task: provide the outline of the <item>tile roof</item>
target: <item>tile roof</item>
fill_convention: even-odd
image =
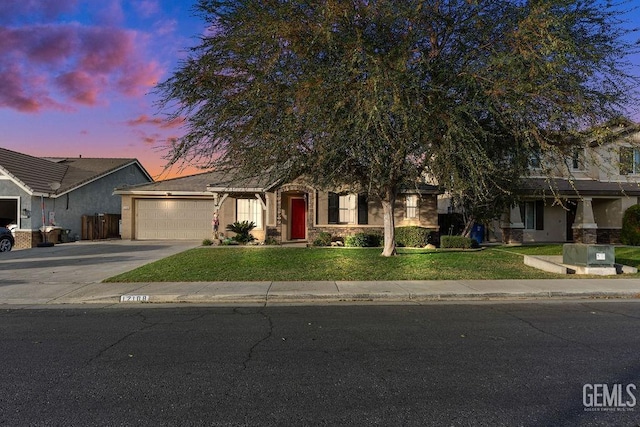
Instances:
[[[152,191],[161,192],[206,192],[208,188],[229,189],[239,190],[248,189],[267,189],[271,183],[264,179],[258,177],[254,178],[238,178],[232,172],[226,171],[210,171],[198,174],[159,181],[151,183],[118,188],[116,192],[131,192],[129,191],[144,192]]]
[[[0,148],[0,169],[34,193],[62,194],[121,168],[133,163],[138,163],[136,159],[114,158],[40,158],[2,148]],[[50,186],[54,183],[60,183],[59,188],[55,190]]]
[[[544,178],[531,178],[523,181],[520,191],[524,194],[541,195],[552,195],[552,187],[559,195],[571,197],[592,196],[640,196],[640,183],[630,182],[611,182],[591,180],[583,180],[579,179],[572,182],[566,179],[555,179],[549,182]]]

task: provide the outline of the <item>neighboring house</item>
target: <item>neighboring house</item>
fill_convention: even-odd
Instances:
[[[0,148],[0,218],[4,224],[14,224],[17,248],[32,247],[38,244],[42,239],[40,230],[43,225],[58,227],[74,239],[81,236],[82,228],[82,215],[106,214],[119,215],[121,210],[120,197],[113,196],[113,189],[127,185],[135,185],[154,181],[136,159],[96,158],[40,158]]]
[[[631,123],[617,125],[615,132],[615,137],[605,144],[588,144],[584,149],[565,160],[570,170],[550,181],[541,176],[536,176],[536,169],[520,190],[522,202],[511,210],[497,229],[501,229],[502,233],[497,232],[498,238],[507,243],[559,242],[596,243],[620,243],[620,234],[623,214],[628,207],[639,203],[640,191],[640,131],[638,126]],[[551,187],[563,203],[556,203]]]
[[[194,240],[212,238],[212,224],[215,213],[219,221],[219,232],[227,236],[226,226],[237,221],[253,221],[257,226],[251,233],[260,241],[275,242],[312,242],[320,232],[325,231],[340,237],[360,232],[383,232],[383,216],[381,204],[367,198],[364,194],[321,191],[299,180],[289,183],[275,183],[257,179],[238,180],[219,172],[209,172],[200,174],[118,189],[113,193],[122,196],[122,239],[187,239]],[[414,189],[402,192],[396,203],[396,226],[417,225],[438,231],[437,212],[437,187],[423,184]]]

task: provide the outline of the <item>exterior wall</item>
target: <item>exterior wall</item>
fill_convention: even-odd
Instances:
[[[133,240],[135,235],[135,201],[132,195],[121,195],[121,239]]]
[[[544,242],[562,242],[566,241],[566,211],[560,206],[550,206],[547,204],[544,208],[544,229],[540,230],[522,229],[522,236],[523,242],[531,243]]]
[[[122,207],[121,196],[112,195],[114,188],[127,185],[133,185],[148,182],[148,179],[136,165],[129,166],[83,186],[73,191],[46,202],[46,218],[48,222],[49,211],[55,212],[55,225],[71,230],[70,235],[72,239],[76,236],[80,236],[82,224],[81,219],[83,215],[93,215],[98,213],[113,214],[124,213]],[[41,225],[41,219],[36,227]]]

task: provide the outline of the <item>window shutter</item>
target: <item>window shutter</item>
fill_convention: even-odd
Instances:
[[[358,205],[358,224],[368,224],[368,200],[366,194],[359,194],[357,203]]]
[[[537,200],[535,206],[535,216],[536,220],[535,229],[538,230],[544,230],[544,201],[542,200]]]
[[[337,193],[329,192],[328,195],[328,223],[333,224],[337,224],[339,219],[339,196]]]

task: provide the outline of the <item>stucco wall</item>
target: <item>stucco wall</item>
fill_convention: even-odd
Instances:
[[[48,221],[49,211],[55,211],[55,223],[60,227],[71,230],[70,236],[81,235],[81,219],[83,215],[93,215],[98,213],[113,214],[121,214],[121,196],[112,194],[115,188],[127,185],[133,185],[148,182],[148,179],[136,165],[131,165],[102,178],[46,202],[46,217]],[[36,223],[37,228],[41,225],[41,220]]]

